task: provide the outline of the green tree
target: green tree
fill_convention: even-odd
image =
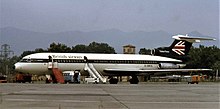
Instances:
[[[35,53],[47,52],[48,51],[41,48],[38,48],[33,51],[25,51],[20,55],[20,59],[25,56]]]
[[[37,52],[33,51],[25,51],[20,55],[20,59],[24,57],[25,56],[35,53]]]
[[[4,70],[4,64],[3,61],[4,63],[3,59],[0,58],[0,74],[3,74]]]
[[[189,53],[189,57],[190,57],[189,61],[187,63],[187,68],[212,68],[212,67],[216,62],[220,60],[220,54],[219,56],[220,49],[215,46],[208,47],[202,46],[200,44],[199,48],[192,47],[192,48]]]
[[[9,60],[8,65],[9,72],[14,72],[14,69],[13,68],[15,63],[19,61],[20,59],[20,57],[16,56],[12,56],[14,57],[9,58],[8,62]]]
[[[220,70],[220,61],[218,61],[214,63],[211,68],[214,70],[217,70],[217,68],[219,72]]]
[[[93,42],[88,45],[90,46],[88,46],[81,44],[74,46],[76,47],[72,46],[72,48],[69,47],[64,44],[58,43],[51,43],[49,47],[48,49],[47,47],[47,50],[40,48],[38,48],[33,51],[25,51],[21,54],[21,58],[30,54],[44,52],[49,52],[66,53],[115,53],[115,52],[114,48],[105,43],[101,43]]]
[[[105,43],[101,43],[94,42],[90,43],[88,47],[88,51],[91,53],[115,53],[115,52],[114,48],[109,46],[109,45]]]
[[[54,43],[50,44],[50,47],[48,48],[48,52],[56,52],[67,53],[71,52],[71,48],[66,46],[65,44],[57,43],[59,44]]]
[[[72,47],[72,52],[77,53],[84,53],[88,52],[87,46],[85,45],[79,44],[81,45],[77,45],[74,47]]]
[[[141,54],[150,55],[151,53],[151,49],[141,48],[139,52],[139,54]]]
[[[41,48],[39,48],[35,49],[36,54],[37,53],[46,52],[48,51]]]
[[[88,46],[80,44],[81,45],[77,45],[74,47],[72,47],[72,52],[81,53],[115,53],[115,52],[114,48],[109,46],[109,45],[105,43],[101,43],[93,42],[88,45]]]
[[[0,59],[0,76],[2,74],[6,74],[6,72],[9,73],[11,73],[15,70],[13,68],[14,64],[20,60],[20,58],[16,56],[12,56],[14,57],[10,57],[7,59]],[[7,68],[7,72],[6,70]]]

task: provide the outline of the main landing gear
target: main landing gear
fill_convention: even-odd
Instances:
[[[138,84],[139,82],[139,81],[136,75],[133,75],[131,79],[129,80],[130,84]],[[118,79],[113,77],[114,76],[109,76],[108,80],[109,78],[109,83],[112,84],[117,84],[118,83]]]
[[[109,76],[108,80],[109,78],[109,83],[112,84],[117,84],[118,83],[118,79],[113,77],[114,76]]]
[[[129,80],[130,84],[138,84],[139,82],[139,81],[136,75],[133,75],[131,79]]]

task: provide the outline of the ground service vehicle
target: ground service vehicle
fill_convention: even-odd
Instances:
[[[32,81],[32,75],[28,74],[17,73],[16,76],[16,82],[19,83],[23,83],[27,82],[31,83]]]
[[[192,84],[196,83],[197,85],[200,81],[200,76],[198,75],[194,75],[192,76],[187,78],[188,84]]]
[[[65,82],[66,83],[80,83],[80,72],[76,70],[77,71],[64,71],[63,74]]]
[[[0,75],[0,83],[7,83],[6,76],[4,75]]]

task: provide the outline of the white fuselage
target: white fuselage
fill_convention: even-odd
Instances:
[[[21,61],[16,63],[15,66],[15,70],[26,73],[43,75],[41,74],[47,74],[51,73],[49,68],[47,67],[49,67],[51,62],[52,62],[54,66],[58,68],[62,71],[69,71],[80,70],[82,76],[83,75],[88,75],[88,73],[84,70],[86,62],[93,64],[96,70],[104,75],[109,76],[107,75],[111,75],[103,70],[108,69],[132,69],[143,70],[148,69],[153,70],[160,69],[162,64],[160,63],[165,63],[179,65],[177,66],[183,67],[182,61],[170,58],[157,56],[145,55],[141,55],[121,54],[97,54],[77,53],[36,53],[23,57]],[[53,57],[50,61],[49,56]]]

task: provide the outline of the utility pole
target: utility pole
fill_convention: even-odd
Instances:
[[[8,57],[11,53],[14,54],[14,51],[10,50],[10,45],[6,44],[3,44],[1,47],[0,53],[1,51],[1,57],[2,55],[3,59],[8,59]]]
[[[14,51],[10,50],[10,45],[6,44],[2,44],[4,45],[1,45],[1,47],[0,54],[1,52],[0,56],[3,61],[3,65],[5,66],[5,74],[8,75],[8,70],[9,72],[8,66],[7,59],[8,61],[9,57],[11,54],[14,55]]]

